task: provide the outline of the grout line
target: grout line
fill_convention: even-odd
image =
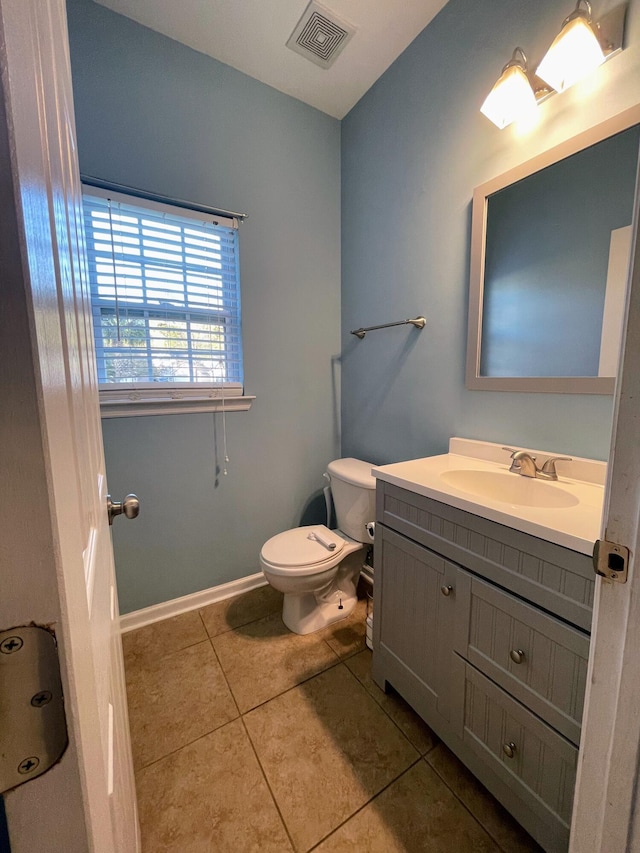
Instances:
[[[202,621],[206,632],[210,640],[245,627],[259,621],[269,618],[282,611],[282,604],[280,603],[279,608],[270,612],[249,620],[238,625],[230,626],[225,630],[217,632],[216,634],[210,635],[201,612],[221,602],[214,602],[214,603],[198,610],[198,612]],[[244,595],[250,594],[253,590],[246,591],[233,598],[223,600],[230,603]]]
[[[233,628],[228,631],[209,638],[215,655],[240,716],[251,712],[273,700],[287,693],[310,680],[331,669],[343,662],[333,648],[323,639],[319,638],[321,643],[327,647],[335,659],[326,668],[307,676],[304,679],[244,711],[240,709],[227,674],[214,646],[213,640],[223,634],[231,633],[245,626],[238,626],[238,628]],[[266,617],[262,617],[252,621],[256,622],[274,615],[270,614]]]
[[[138,666],[145,670],[157,666],[159,662],[167,658],[178,654],[199,645],[206,643],[210,639],[207,637],[204,639],[200,639],[179,648],[163,652],[158,652],[157,647],[152,648],[154,655],[152,658],[147,652],[139,653],[131,653],[125,654],[123,648],[123,660],[125,672],[125,681],[127,678],[127,670],[132,671],[133,666]],[[144,629],[135,629],[139,631]]]
[[[375,694],[368,690],[364,682],[347,666],[348,670],[363,688],[367,694],[385,714],[388,718],[416,751],[420,757],[424,757],[439,744],[439,740],[430,747],[425,753],[421,753],[420,749],[415,745],[406,733],[377,698]],[[407,707],[415,714],[416,713],[407,703]],[[428,725],[427,727],[435,737],[437,737]],[[384,697],[390,695],[383,692]]]
[[[419,763],[422,759],[420,756],[391,780],[379,791],[371,797],[356,810],[330,832],[313,845],[306,853],[311,853],[321,844],[333,835],[343,826],[350,821],[368,806],[372,804],[379,797],[390,787],[398,781],[403,776]]]
[[[200,643],[208,642],[212,650],[215,659],[219,667],[237,713],[237,716],[211,729],[195,738],[168,752],[164,755],[147,764],[140,767],[134,771],[135,775],[168,757],[206,737],[225,726],[241,717],[241,713],[229,684],[210,637],[205,640],[191,645],[196,645]]]
[[[199,609],[197,612],[206,635],[209,640],[211,639],[202,615],[202,609]]]
[[[239,717],[243,716],[239,706],[221,662],[216,651],[213,643],[212,638],[209,638],[209,642],[213,651],[214,656],[219,666],[222,675],[237,712]]]
[[[363,683],[345,664],[345,667],[355,680],[358,685],[364,690],[366,694],[387,717],[418,755],[420,759],[422,756],[419,749],[414,745],[407,735],[387,712],[384,708],[367,689]]]
[[[442,774],[427,760],[425,754],[422,758],[428,765],[432,769],[462,806],[489,837],[494,843],[501,853],[512,853],[512,851],[505,850],[492,833],[473,812],[469,806],[461,799],[457,792]],[[492,796],[489,791],[489,796]],[[500,808],[503,808],[500,803]],[[510,819],[513,816],[509,815]],[[442,744],[447,748],[446,745]]]
[[[191,740],[183,744],[175,749],[171,750],[164,755],[134,770],[134,775],[137,775],[142,772],[157,764],[161,761],[179,752],[183,749],[194,744],[226,726],[241,719],[240,714],[238,716],[221,724]]]
[[[248,714],[262,707],[277,698],[281,697],[304,684],[321,675],[342,664],[343,662],[338,659],[330,664],[326,668],[307,676],[302,680],[254,706],[241,713],[241,716]]]
[[[260,770],[264,779],[266,785],[291,845],[292,851],[296,851],[296,847],[278,803],[267,776],[248,729],[243,716],[241,715],[240,719],[252,750],[254,754]]]

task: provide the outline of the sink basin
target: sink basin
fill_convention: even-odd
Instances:
[[[476,496],[513,505],[546,508],[567,508],[576,506],[579,502],[578,498],[555,483],[546,482],[505,471],[491,471],[461,469],[440,472],[440,479],[449,486]]]

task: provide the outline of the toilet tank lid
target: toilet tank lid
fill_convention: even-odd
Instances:
[[[331,477],[335,477],[345,482],[364,488],[371,489],[375,489],[376,485],[376,480],[371,473],[373,463],[349,457],[336,460],[329,463],[327,467],[328,472]]]

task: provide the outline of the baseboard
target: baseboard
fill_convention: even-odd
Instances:
[[[124,633],[212,604],[265,585],[267,581],[261,572],[175,599],[125,614],[120,617],[120,632]]]

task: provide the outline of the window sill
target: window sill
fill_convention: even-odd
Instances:
[[[140,389],[130,390],[120,389],[99,390],[101,417],[105,419],[119,417],[135,417],[144,416],[212,412],[229,412],[246,411],[250,409],[255,396],[245,396],[231,393],[223,397],[221,389],[209,389],[184,388],[168,390],[163,393],[158,389]]]

